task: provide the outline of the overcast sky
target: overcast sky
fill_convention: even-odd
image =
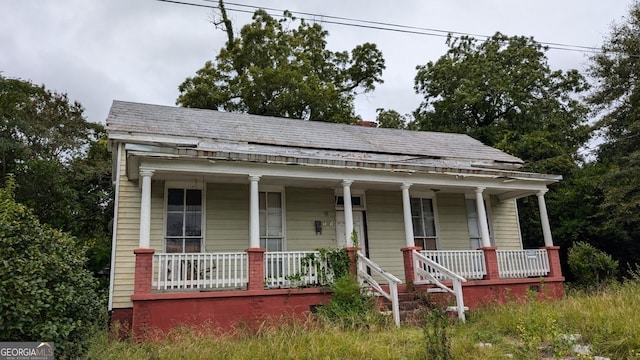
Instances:
[[[216,55],[226,40],[225,34],[210,24],[214,10],[151,0],[2,0],[0,7],[0,70],[3,76],[27,79],[53,90],[66,93],[85,107],[89,121],[104,122],[113,99],[174,106],[178,94],[177,86]],[[234,3],[333,16],[484,35],[491,35],[497,31],[510,35],[533,36],[537,41],[599,47],[613,22],[621,22],[632,2],[628,0],[426,0],[400,1],[352,0],[294,1],[290,0],[235,0]],[[375,108],[393,109],[403,114],[412,112],[420,103],[420,97],[412,91],[416,65],[436,60],[447,51],[443,37],[374,30],[322,23],[329,32],[328,47],[335,51],[349,50],[364,42],[375,42],[384,54],[387,68],[383,74],[384,84],[378,86],[375,92],[359,96],[355,109],[364,119],[375,120]],[[553,69],[584,69],[588,60],[586,54],[572,51],[550,50],[547,54]],[[237,29],[250,21],[250,14],[229,12]],[[209,5],[214,3],[201,0],[184,0],[193,3]],[[316,17],[320,23],[328,18]]]

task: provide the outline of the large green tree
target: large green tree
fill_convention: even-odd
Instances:
[[[566,216],[574,210],[564,208],[563,203],[571,199],[566,187],[581,160],[579,150],[589,138],[590,129],[587,123],[588,108],[580,101],[580,97],[588,87],[586,80],[575,70],[566,71],[552,70],[548,64],[545,47],[528,37],[517,36],[509,37],[499,32],[484,41],[480,41],[471,37],[447,38],[449,50],[436,61],[418,67],[415,79],[415,90],[424,96],[424,100],[414,114],[414,120],[410,126],[423,130],[466,133],[488,145],[493,146],[525,160],[525,170],[564,175],[566,180],[553,188],[546,196],[550,217],[554,231],[565,226]],[[518,201],[523,238],[527,246],[543,245],[537,202],[536,198],[525,198]],[[556,238],[557,242],[565,247],[571,239]]]
[[[100,124],[88,122],[84,117],[82,105],[69,100],[66,94],[48,90],[42,85],[36,85],[28,81],[0,76],[0,152],[1,184],[7,174],[14,174],[17,186],[15,192],[16,199],[32,209],[40,221],[58,229],[69,232],[91,247],[91,267],[96,271],[108,265],[109,231],[108,225],[112,216],[111,212],[110,159],[107,152],[104,130]]]
[[[499,32],[484,41],[465,36],[459,38],[449,37],[446,42],[450,49],[439,60],[417,67],[415,90],[425,98],[415,113],[415,126],[422,130],[429,130],[466,133],[488,145],[497,147],[525,160],[529,169],[565,173],[579,157],[578,150],[588,138],[587,109],[577,98],[588,86],[584,78],[575,70],[566,71],[552,70],[547,61],[544,47],[531,38],[519,36],[508,37]]]
[[[604,191],[604,196],[599,208],[606,219],[603,224],[613,235],[605,245],[610,253],[621,247],[626,255],[620,260],[623,265],[629,262],[640,262],[640,194],[640,9],[640,3],[636,1],[630,8],[628,16],[620,23],[613,25],[610,33],[605,39],[601,52],[591,57],[589,73],[595,80],[595,89],[588,99],[598,117],[596,127],[599,131],[601,143],[596,152],[596,165],[601,167],[602,177],[598,179]]]
[[[368,43],[357,46],[350,51],[335,52],[327,49],[327,32],[318,24],[295,19],[288,11],[279,21],[263,10],[256,11],[252,22],[244,26],[236,38],[231,22],[224,11],[224,4],[220,1],[224,25],[228,35],[226,46],[222,48],[214,61],[209,61],[192,77],[186,79],[179,87],[180,94],[176,104],[188,107],[202,108],[330,122],[352,123],[358,118],[354,110],[354,100],[357,93],[373,91],[376,83],[382,83],[381,73],[386,66],[382,54],[374,44]],[[297,22],[298,27],[291,26]]]

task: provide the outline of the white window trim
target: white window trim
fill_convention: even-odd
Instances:
[[[436,233],[436,249],[438,250],[442,249],[441,244],[439,224],[438,206],[436,193],[431,191],[410,191],[409,195],[410,199],[416,198],[425,199],[431,199],[432,203],[433,210],[434,216],[434,225]],[[414,240],[416,237],[414,233],[414,235]]]
[[[284,186],[266,185],[259,185],[259,193],[265,193],[263,192],[272,193],[280,193],[281,197],[282,225],[282,232],[283,230],[282,239],[283,242],[282,247],[282,252],[288,251],[287,244],[287,238],[286,215],[287,214],[286,209],[286,194]],[[259,240],[261,237],[259,233]]]
[[[352,211],[366,211],[366,198],[364,189],[351,189],[351,197],[361,197],[361,205],[352,205]],[[338,205],[336,199],[339,196],[343,196],[343,189],[334,189],[334,198],[335,210],[344,211],[344,205]]]
[[[168,204],[167,203],[168,189],[172,188],[175,189],[197,189],[201,190],[202,202],[201,233],[202,233],[201,246],[201,253],[206,253],[206,220],[207,216],[206,207],[206,185],[203,178],[196,178],[190,181],[189,180],[173,181],[165,181],[163,195],[163,216],[162,239],[162,248],[164,253],[166,253],[166,233]]]

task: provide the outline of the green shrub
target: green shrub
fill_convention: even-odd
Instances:
[[[367,295],[363,293],[359,283],[354,278],[352,275],[346,275],[339,278],[332,284],[333,294],[328,304],[319,309],[319,314],[324,317],[332,321],[337,322],[348,328],[352,328],[362,326],[376,320],[375,317],[380,316],[375,310],[375,298]]]
[[[425,340],[426,359],[439,360],[448,360],[452,359],[451,350],[451,322],[445,310],[434,305],[425,316],[425,323],[423,327],[423,331]]]
[[[611,256],[589,244],[585,242],[577,242],[569,249],[568,258],[568,263],[571,271],[575,277],[578,284],[587,287],[593,287],[597,285],[609,282],[616,278],[618,270],[618,261],[614,260]]]
[[[86,349],[90,338],[106,320],[106,311],[102,296],[97,291],[98,284],[91,272],[86,269],[86,248],[80,245],[76,239],[45,224],[40,224],[29,208],[14,201],[15,182],[10,177],[6,184],[6,188],[0,188],[0,253],[3,257],[0,261],[0,338],[4,341],[55,341],[56,358],[80,357]]]

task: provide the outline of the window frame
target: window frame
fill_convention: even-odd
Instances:
[[[415,199],[420,199],[420,217],[421,221],[424,221],[424,208],[422,202],[424,200],[430,200],[433,214],[433,219],[435,234],[433,237],[429,236],[417,236],[414,232],[414,245],[419,246],[416,242],[418,240],[422,242],[420,245],[424,250],[430,250],[425,248],[426,242],[428,240],[433,240],[435,245],[435,249],[436,251],[441,249],[440,235],[438,211],[437,198],[434,193],[430,192],[426,193],[414,192],[410,192],[410,202]],[[411,210],[411,216],[412,226],[415,226],[414,221],[414,214]],[[424,222],[422,224],[423,230],[426,230]],[[410,207],[413,211],[411,204],[410,203]]]
[[[184,223],[183,227],[182,245],[183,251],[181,252],[175,252],[175,254],[190,254],[203,253],[206,251],[205,247],[206,221],[206,187],[204,183],[201,179],[195,179],[192,181],[165,181],[164,185],[163,204],[163,216],[162,239],[163,252],[167,254],[167,240],[169,237],[167,236],[168,216],[169,212],[168,207],[168,195],[170,189],[180,189],[185,191],[190,190],[200,190],[201,194],[201,207],[200,214],[201,218],[200,225],[200,252],[185,252],[184,249],[186,248],[184,232]],[[182,212],[186,211],[184,208]]]
[[[287,231],[286,224],[286,203],[285,188],[281,186],[268,186],[270,185],[263,186],[259,186],[259,191],[258,195],[260,200],[262,194],[268,194],[277,193],[280,195],[281,209],[281,225],[282,233],[280,238],[281,244],[281,252],[287,251],[287,242],[286,235]],[[259,201],[259,235],[260,247],[266,248],[268,252],[274,251],[267,248],[267,241],[270,239],[278,239],[278,237],[268,236],[263,236],[260,223],[262,218],[262,210],[260,207],[260,201]],[[264,211],[265,216],[268,216],[268,206]],[[265,217],[265,225],[268,225],[268,219]],[[265,200],[268,201],[268,195],[265,195]]]

